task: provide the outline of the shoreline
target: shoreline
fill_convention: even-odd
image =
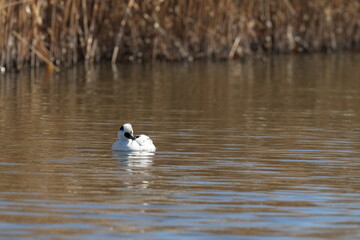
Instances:
[[[326,1],[301,1],[295,0],[273,1],[200,1],[141,1],[137,0],[121,1],[112,0],[100,1],[27,0],[19,1],[0,1],[0,24],[4,27],[0,31],[0,72],[21,71],[25,66],[36,67],[43,65],[57,72],[82,62],[91,64],[104,61],[114,63],[140,61],[146,62],[163,61],[225,60],[264,59],[269,55],[286,53],[290,54],[349,51],[360,51],[360,5],[357,0],[341,1],[336,0]]]

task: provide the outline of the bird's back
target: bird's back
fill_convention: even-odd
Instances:
[[[156,149],[151,138],[145,135],[138,135],[134,141],[135,141],[140,145],[140,149],[147,151],[154,151]]]

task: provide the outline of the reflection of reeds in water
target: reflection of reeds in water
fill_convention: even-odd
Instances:
[[[83,60],[93,62],[105,59],[114,62],[120,61],[165,59],[170,60],[189,60],[201,58],[230,59],[251,56],[263,57],[267,52],[303,52],[326,51],[349,49],[358,49],[360,40],[359,19],[360,4],[358,0],[316,0],[312,1],[294,0],[274,0],[270,1],[258,0],[195,1],[185,0],[172,1],[156,0],[131,0],[127,1],[109,0],[1,0],[0,4],[0,66],[21,69],[25,63],[35,67],[44,61],[50,68],[57,70],[56,66],[69,66]]]

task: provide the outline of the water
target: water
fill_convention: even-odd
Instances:
[[[360,81],[359,54],[307,56],[280,56],[266,62],[228,63],[163,63],[139,65],[101,66],[65,70],[59,75],[40,70],[0,76],[0,238],[33,239],[241,239],[355,239],[360,237]],[[135,132],[150,135],[158,149],[155,154],[115,153],[110,150],[118,129],[124,122],[132,122]]]

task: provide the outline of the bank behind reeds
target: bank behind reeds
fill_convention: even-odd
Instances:
[[[158,59],[173,60],[190,60],[203,58],[222,59],[236,59],[250,56],[263,57],[270,53],[309,52],[347,50],[358,50],[360,45],[360,0],[314,0],[310,1],[298,0],[195,0],[129,0],[125,1],[113,0],[0,0],[0,69],[20,69],[27,64],[34,66],[46,64],[51,68],[57,70],[62,67],[75,64],[80,61],[93,62],[108,60],[114,62],[140,60],[150,61]]]

